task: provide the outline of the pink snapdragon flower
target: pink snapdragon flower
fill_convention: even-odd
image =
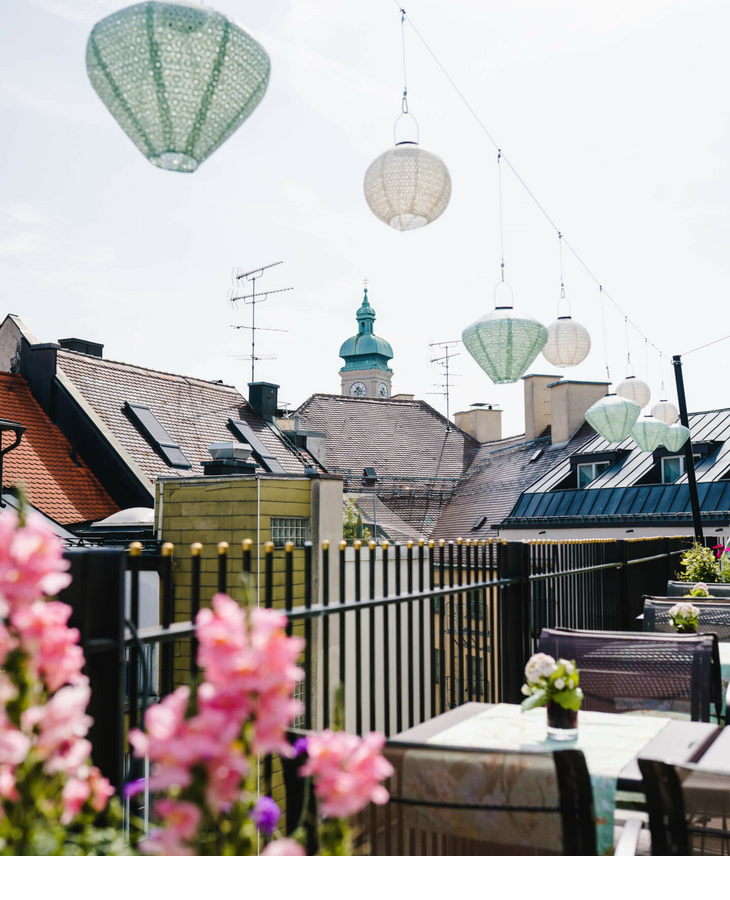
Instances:
[[[11,614],[11,624],[18,632],[22,649],[29,655],[28,663],[34,676],[42,675],[50,693],[68,683],[79,684],[82,680],[81,672],[84,665],[84,654],[78,643],[80,635],[76,628],[68,628],[66,624],[72,612],[71,607],[61,602],[39,600],[19,607]]]
[[[374,732],[362,738],[341,731],[335,732],[328,729],[321,733],[311,735],[307,737],[308,760],[301,769],[301,776],[312,776],[316,795],[320,800],[319,809],[323,816],[331,818],[346,818],[360,811],[370,802],[381,805],[388,801],[390,795],[380,782],[393,774],[393,767],[381,754],[385,741],[384,735]]]
[[[44,762],[44,770],[48,774],[63,772],[70,776],[75,776],[80,768],[86,764],[91,753],[91,743],[85,738],[94,720],[85,713],[90,697],[90,689],[87,683],[74,686],[66,686],[57,691],[43,707],[30,707],[22,716],[22,726],[27,731],[37,727],[38,735],[35,745],[36,752]]]
[[[59,537],[53,533],[38,514],[31,512],[27,514],[25,527],[18,527],[18,514],[11,511],[0,516],[0,597],[11,612],[19,607],[33,602],[43,595],[55,595],[70,584],[71,579],[66,571],[70,564],[63,558],[63,544]]]
[[[65,825],[69,824],[78,814],[91,795],[91,786],[87,780],[72,777],[67,780],[63,788],[62,793],[63,813],[61,819],[61,823]]]
[[[189,843],[195,838],[201,817],[201,811],[195,804],[185,801],[176,801],[166,798],[158,799],[156,806],[158,814],[164,823],[164,827],[151,833],[149,837],[140,844],[140,850],[147,855],[194,856],[194,850]]]
[[[306,852],[304,847],[296,841],[290,838],[282,838],[268,844],[262,852],[261,856],[306,856]]]

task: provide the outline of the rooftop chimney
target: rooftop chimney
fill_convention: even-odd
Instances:
[[[548,389],[550,400],[552,422],[551,433],[551,440],[553,444],[560,444],[568,441],[581,426],[585,420],[585,413],[593,404],[606,395],[608,388],[608,382],[593,382],[564,380],[550,385]]]
[[[501,419],[502,411],[491,404],[474,404],[470,410],[454,413],[454,422],[456,426],[470,435],[481,443],[500,440],[502,436],[502,430]]]
[[[249,403],[256,413],[263,419],[268,422],[273,422],[277,419],[278,405],[278,393],[279,385],[265,382],[248,383],[249,391]]]
[[[524,384],[525,434],[526,440],[533,440],[540,436],[551,423],[551,397],[548,387],[561,380],[562,376],[529,374],[522,377]]]
[[[225,476],[253,474],[257,467],[256,463],[248,461],[253,449],[247,443],[232,442],[219,442],[211,443],[208,449],[212,459],[201,462],[205,476]]]
[[[60,347],[63,349],[82,353],[100,358],[103,356],[103,344],[76,338],[59,339]]]

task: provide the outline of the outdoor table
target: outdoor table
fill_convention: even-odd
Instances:
[[[617,791],[642,792],[642,781],[637,761],[639,757],[677,762],[696,762],[722,729],[715,724],[681,721],[665,717],[583,711],[579,713],[577,742],[549,741],[546,730],[546,710],[541,707],[522,714],[519,706],[508,704],[488,704],[471,702],[451,710],[395,736],[391,741],[454,747],[499,751],[509,749],[548,752],[563,749],[580,749],[584,753],[593,786],[599,853],[610,853],[613,847],[613,822]]]
[[[730,728],[724,728],[716,738],[696,762],[696,765],[711,772],[730,772]]]

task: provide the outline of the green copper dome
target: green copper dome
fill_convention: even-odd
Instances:
[[[359,370],[379,369],[390,372],[388,362],[394,355],[390,344],[373,333],[373,325],[375,318],[375,313],[369,303],[367,296],[367,288],[365,288],[363,302],[356,315],[358,323],[358,334],[347,339],[340,348],[339,355],[346,361],[340,372]]]

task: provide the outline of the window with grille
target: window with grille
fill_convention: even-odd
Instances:
[[[277,518],[271,517],[271,539],[276,547],[284,547],[286,543],[290,541],[294,543],[295,547],[302,547],[309,537],[309,519],[305,517],[295,517]]]

